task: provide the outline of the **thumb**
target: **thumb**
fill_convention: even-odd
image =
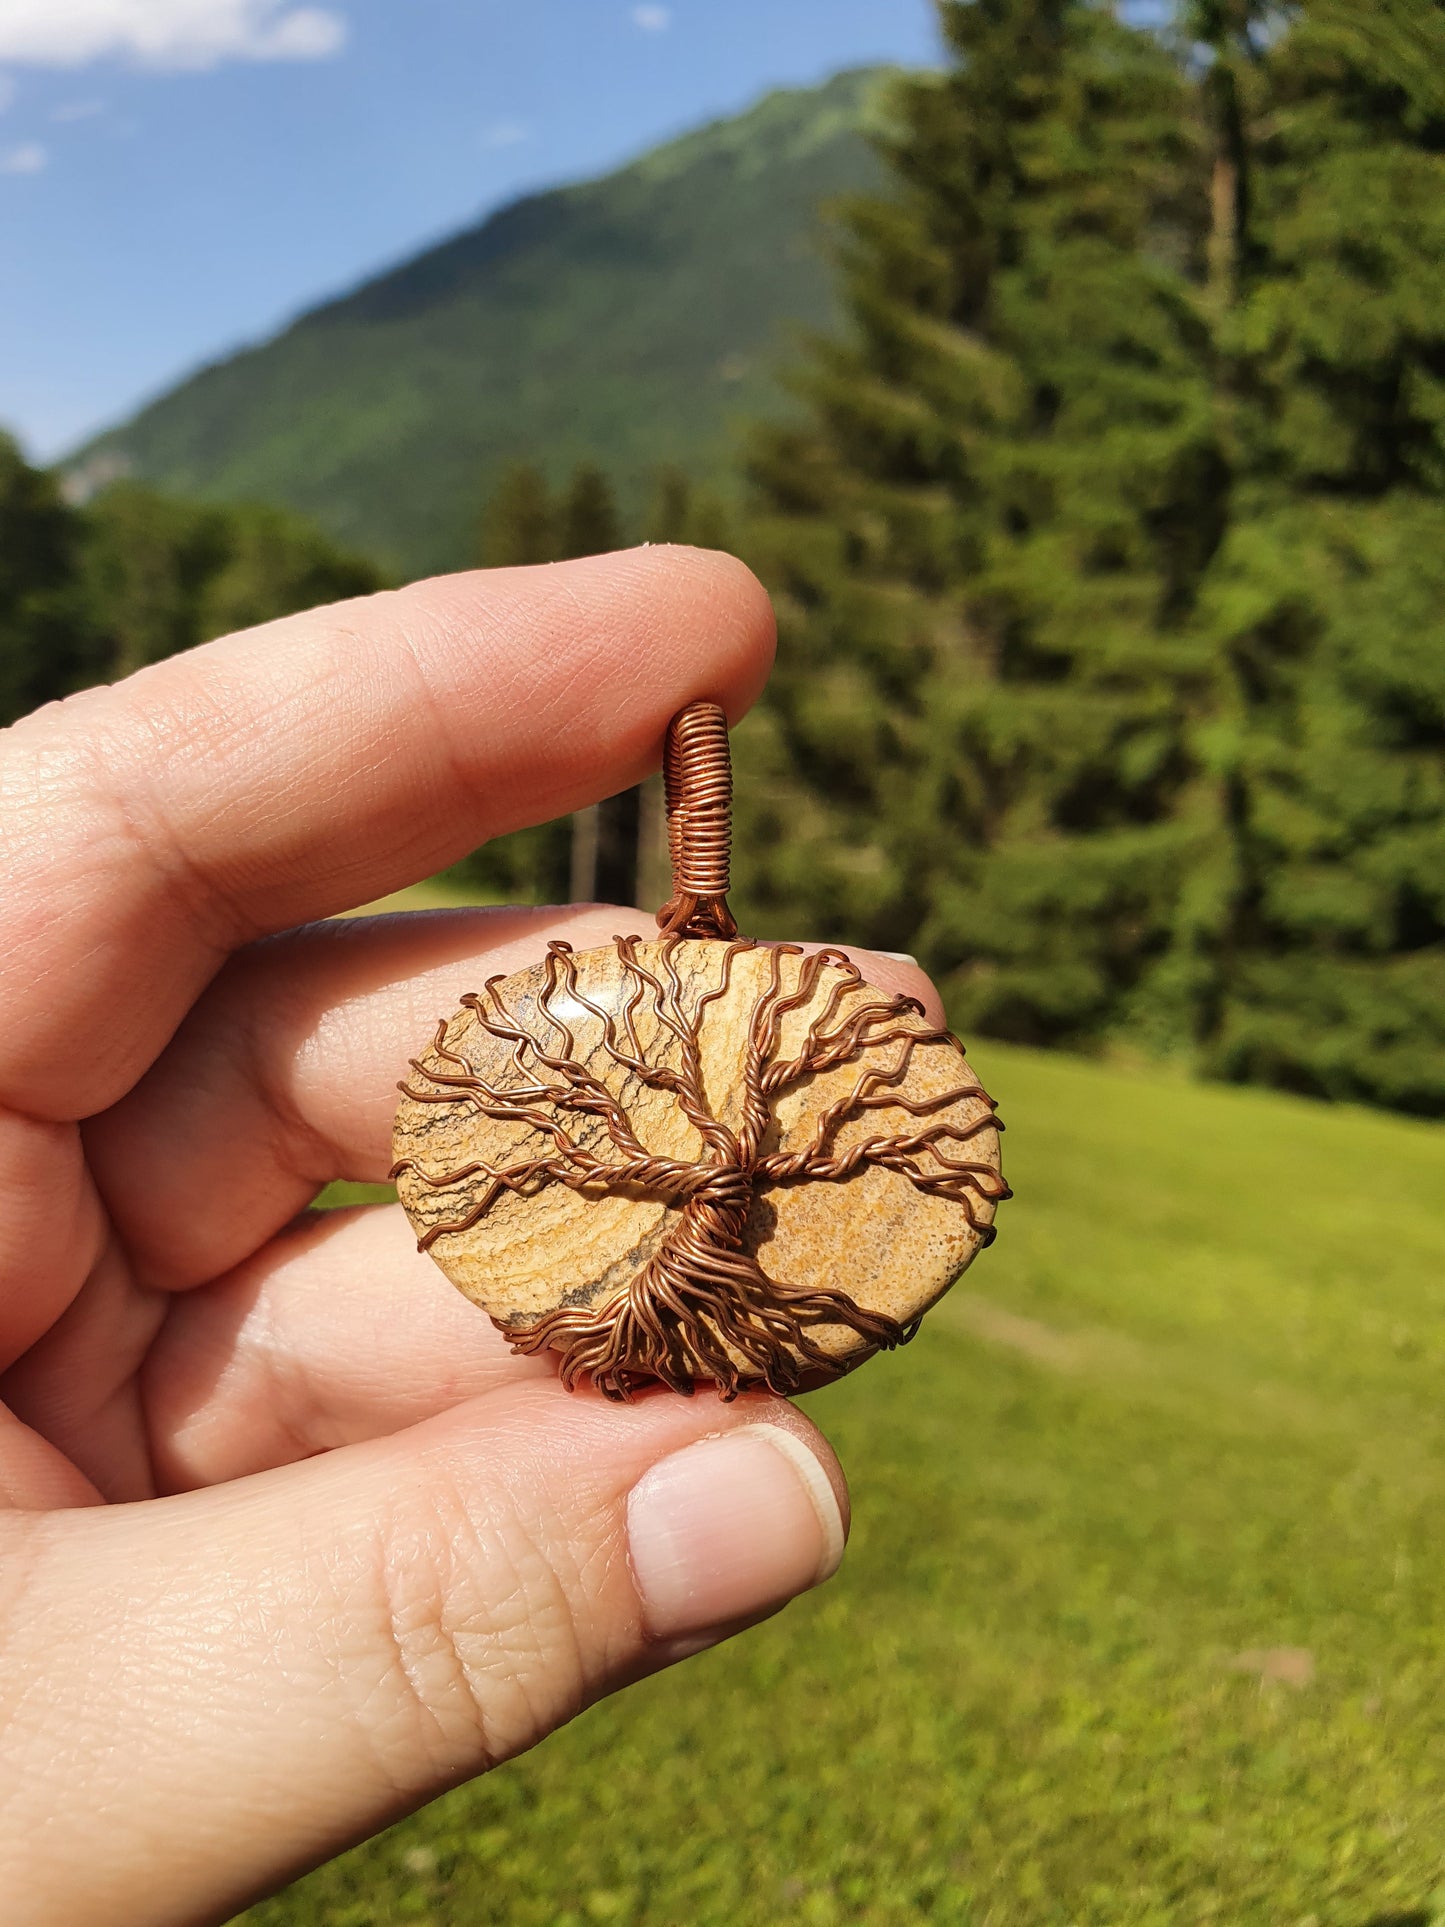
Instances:
[[[0,1890],[25,1898],[10,1919],[34,1927],[222,1921],[246,1903],[456,1783],[526,1747],[606,1691],[715,1641],[831,1574],[842,1554],[847,1500],[835,1460],[815,1430],[783,1401],[758,1396],[730,1406],[658,1396],[621,1408],[544,1383],[516,1387],[384,1439],[207,1491],[143,1504],[7,1520],[0,1536],[0,1636],[5,1652],[0,1721]]]

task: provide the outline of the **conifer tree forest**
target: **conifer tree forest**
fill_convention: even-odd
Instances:
[[[799,927],[916,952],[941,980],[965,1029],[1070,1049],[1122,1044],[1176,1055],[1210,1075],[1445,1114],[1445,10],[1437,0],[1190,0],[1167,35],[1137,31],[1091,0],[943,0],[947,68],[900,84],[885,147],[895,191],[846,209],[839,252],[851,325],[841,339],[818,342],[795,379],[801,415],[753,437],[751,556],[777,594],[784,645],[767,713],[743,734],[751,922],[771,934]]]
[[[484,505],[477,541],[477,561],[489,567],[528,566],[607,553],[638,540],[730,549],[739,543],[722,503],[677,468],[662,469],[637,531],[627,527],[608,476],[595,464],[580,464],[559,490],[533,462],[508,468]],[[567,818],[499,838],[457,867],[458,879],[503,897],[533,902],[610,901],[658,908],[669,894],[663,800],[660,777]]]
[[[136,482],[119,481],[83,507],[68,503],[55,476],[27,464],[12,440],[0,434],[0,726],[82,688],[118,677],[227,632],[383,587],[382,574],[365,559],[346,552],[297,515],[260,505],[216,508],[176,501]]]

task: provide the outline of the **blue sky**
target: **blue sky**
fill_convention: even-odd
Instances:
[[[928,0],[364,0],[0,0],[0,419],[34,455],[50,459],[199,362],[267,332],[296,311],[531,187],[595,173],[700,120],[741,108],[771,85],[809,83],[845,66],[883,60],[923,63],[937,50]]]

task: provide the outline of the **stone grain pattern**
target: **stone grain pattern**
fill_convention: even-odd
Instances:
[[[706,1344],[682,1352],[688,1369],[594,1372],[602,1389],[623,1396],[651,1375],[690,1390],[689,1377],[719,1379],[728,1394],[755,1382],[787,1389],[835,1375],[906,1335],[991,1239],[1002,1183],[997,1118],[954,1037],[932,1029],[914,1005],[868,987],[841,952],[808,959],[794,947],[675,938],[618,940],[616,946],[577,954],[555,945],[546,959],[467,998],[412,1069],[396,1119],[397,1190],[423,1245],[451,1280],[521,1346],[558,1313],[600,1317],[667,1261],[701,1188],[743,1185],[720,1238],[790,1293],[842,1293],[859,1316],[826,1318],[819,1303],[791,1339],[759,1353],[720,1336],[727,1363],[709,1370]],[[668,1173],[609,1177],[605,1168],[642,1170],[627,1137]],[[887,1145],[895,1168],[875,1161],[867,1146]]]

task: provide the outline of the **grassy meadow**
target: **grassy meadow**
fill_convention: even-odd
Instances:
[[[770,1927],[771,1922],[1156,1927],[1212,1922],[1278,1927],[1420,1927],[1445,1920],[1445,1400],[1445,1129],[987,1045],[976,1053],[1009,1121],[1008,1172],[1018,1191],[1000,1238],[906,1351],[807,1401],[849,1466],[857,1508],[852,1548],[839,1579],[766,1626],[588,1713],[568,1731],[248,1913],[249,1927],[589,1927]]]

